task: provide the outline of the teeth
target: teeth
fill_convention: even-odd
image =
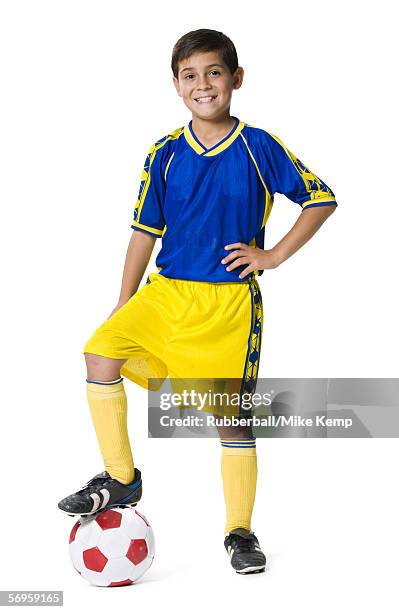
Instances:
[[[210,96],[208,97],[196,98],[195,100],[200,103],[204,103],[211,102],[217,96]]]

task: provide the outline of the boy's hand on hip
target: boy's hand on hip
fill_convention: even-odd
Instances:
[[[250,246],[244,243],[239,242],[224,246],[225,250],[230,250],[231,252],[221,260],[221,264],[230,264],[226,267],[226,271],[231,271],[240,266],[247,264],[247,267],[239,274],[239,278],[243,278],[253,271],[257,270],[274,269],[279,265],[278,259],[273,249],[265,250],[258,247]]]

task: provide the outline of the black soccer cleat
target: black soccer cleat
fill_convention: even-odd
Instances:
[[[88,481],[83,488],[61,500],[58,504],[59,509],[70,516],[93,516],[107,509],[120,506],[125,507],[134,507],[142,497],[142,487],[141,472],[135,467],[134,479],[130,484],[126,485],[115,479],[110,477],[107,471],[98,474]]]
[[[240,574],[246,574],[264,572],[266,564],[266,558],[259,545],[258,540],[254,533],[242,528],[237,528],[228,533],[224,541],[224,545],[230,557],[232,567]]]

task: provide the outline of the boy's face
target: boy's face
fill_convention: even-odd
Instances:
[[[206,119],[217,119],[229,112],[232,94],[233,90],[241,86],[243,78],[243,69],[239,66],[233,76],[217,51],[199,52],[179,62],[178,69],[178,79],[173,79],[178,95],[182,97],[184,102],[195,117]]]

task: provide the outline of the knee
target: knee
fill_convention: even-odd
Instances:
[[[115,359],[91,353],[84,353],[86,361],[88,379],[103,380],[105,381],[114,380],[120,376],[120,370],[126,359]]]
[[[115,372],[109,372],[110,369],[113,370],[113,368],[110,368],[108,363],[106,363],[110,360],[100,355],[88,353],[84,353],[86,363],[87,375],[88,379],[97,379],[102,380],[104,376],[106,377]]]
[[[98,355],[90,353],[84,353],[85,360],[88,367],[97,367],[103,364],[104,360],[104,359],[105,358],[100,355]]]

